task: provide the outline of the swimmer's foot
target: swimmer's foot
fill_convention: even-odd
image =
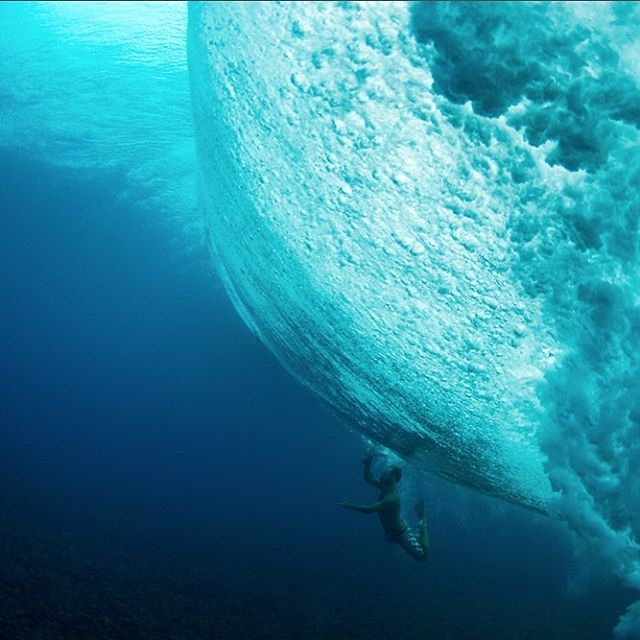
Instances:
[[[415,511],[417,516],[420,521],[424,520],[425,514],[425,506],[424,499],[421,498],[416,504],[415,507]]]

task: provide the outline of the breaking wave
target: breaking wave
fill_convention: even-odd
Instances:
[[[629,585],[640,589],[640,455],[638,217],[640,211],[638,5],[631,3],[315,3],[230,5],[215,3],[192,6],[189,21],[189,64],[206,224],[222,278],[243,318],[287,367],[361,434],[434,472],[490,494],[566,519]],[[620,637],[640,637],[637,604],[615,629]]]

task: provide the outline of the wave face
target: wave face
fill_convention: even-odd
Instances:
[[[191,6],[189,20],[189,65],[206,223],[221,275],[242,317],[296,377],[312,389],[358,432],[439,474],[481,491],[562,517],[594,545],[627,584],[640,588],[640,443],[638,269],[640,66],[638,61],[640,12],[636,3],[282,3],[205,4]],[[640,637],[633,606],[617,627],[619,637]]]

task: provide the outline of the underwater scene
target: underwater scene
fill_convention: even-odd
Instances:
[[[11,640],[320,640],[640,640],[640,6],[638,2],[123,2],[0,2],[0,638]]]

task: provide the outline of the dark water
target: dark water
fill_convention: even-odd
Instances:
[[[365,502],[376,497],[361,481],[359,459],[364,450],[358,438],[342,431],[280,367],[238,320],[216,279],[204,249],[188,252],[152,211],[142,212],[120,196],[127,184],[122,176],[71,172],[3,153],[0,158],[0,508],[0,637],[14,639],[256,638],[479,639],[604,639],[632,595],[583,559],[572,559],[574,542],[562,525],[431,480],[427,482],[432,558],[427,565],[415,563],[385,542],[374,518],[340,510],[336,503],[346,497]]]

